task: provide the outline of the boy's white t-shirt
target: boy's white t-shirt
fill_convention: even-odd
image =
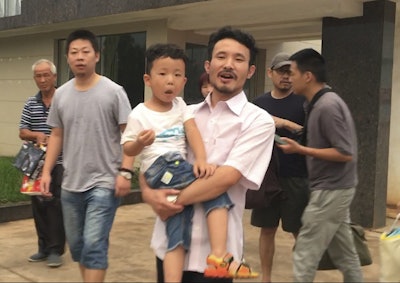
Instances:
[[[135,141],[140,132],[147,129],[151,129],[155,131],[156,137],[154,143],[144,148],[140,155],[141,164],[140,171],[144,173],[154,161],[158,157],[170,151],[177,151],[181,153],[184,158],[186,158],[187,149],[186,148],[186,138],[184,128],[184,123],[188,120],[194,118],[193,111],[189,108],[181,97],[176,97],[173,101],[173,105],[170,111],[164,112],[159,112],[151,110],[142,103],[138,104],[131,112],[129,115],[127,125],[121,139],[121,145],[128,141]]]

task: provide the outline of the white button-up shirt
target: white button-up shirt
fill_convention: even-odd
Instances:
[[[229,210],[227,248],[234,256],[236,260],[241,260],[243,251],[243,232],[242,219],[244,210],[246,189],[258,189],[263,179],[271,157],[275,127],[272,117],[264,110],[247,101],[246,93],[242,92],[227,101],[221,101],[213,108],[211,107],[210,94],[203,103],[195,105],[195,120],[202,136],[208,159],[208,163],[220,165],[231,166],[241,172],[242,177],[238,183],[228,189],[227,193],[234,204],[233,208]],[[191,245],[186,257],[185,270],[203,273],[206,266],[206,259],[210,252],[207,224],[202,204],[195,204],[192,231]],[[157,217],[151,243],[157,257],[163,259],[166,252],[167,242],[165,223]],[[188,162],[193,161],[193,156],[189,148]]]

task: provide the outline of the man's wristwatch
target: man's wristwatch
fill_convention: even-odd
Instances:
[[[119,173],[118,174],[128,180],[131,180],[134,174],[135,173],[131,170],[126,168],[118,168]]]

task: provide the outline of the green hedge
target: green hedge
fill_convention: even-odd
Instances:
[[[21,186],[23,176],[21,172],[16,169],[12,164],[15,157],[0,157],[0,203],[4,203],[25,201],[29,200],[29,196],[21,194],[19,190]]]
[[[22,181],[23,174],[19,171],[12,165],[14,157],[0,157],[0,204],[20,202],[25,201],[29,201],[30,197],[19,192]],[[137,179],[138,173],[138,169],[135,169],[136,173],[132,181],[132,190],[136,190],[139,188]]]

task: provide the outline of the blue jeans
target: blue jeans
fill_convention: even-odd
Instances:
[[[107,269],[108,265],[108,257],[109,235],[120,199],[115,197],[113,189],[99,187],[95,187],[87,191],[79,193],[62,190],[61,195],[62,206],[64,219],[65,231],[71,254],[73,260],[90,269]]]
[[[193,166],[185,160],[183,158],[179,152],[167,152],[167,153],[158,157],[149,168],[145,171],[144,175],[148,184],[151,188],[158,189],[167,188],[182,189],[186,187],[196,180],[196,178],[193,172]],[[185,206],[183,211],[167,219],[166,223],[166,227],[168,239],[168,251],[174,250],[177,246],[182,245],[186,251],[190,246],[193,211],[193,205]],[[216,198],[202,203],[207,215],[212,209],[224,207],[228,209],[234,206],[226,192]]]

